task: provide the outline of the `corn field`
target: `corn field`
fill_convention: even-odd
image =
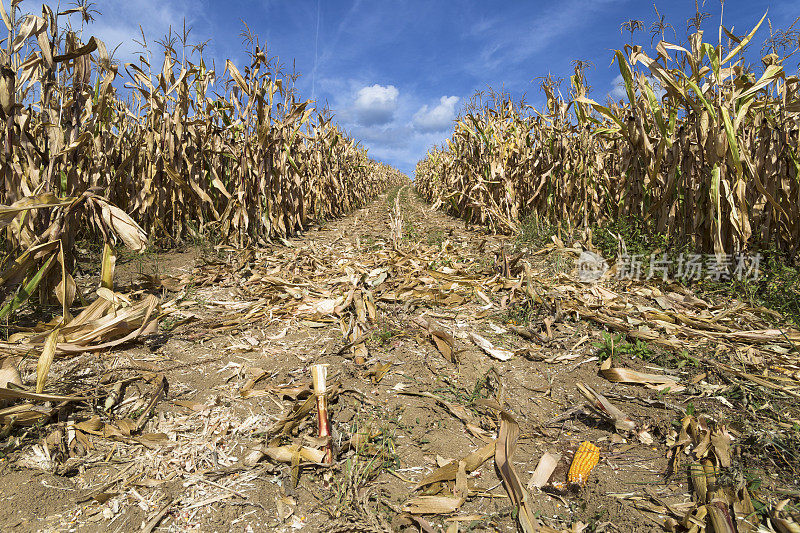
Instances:
[[[686,47],[660,41],[656,47],[656,57],[650,57],[641,46],[627,46],[613,55],[625,84],[626,101],[602,104],[588,98],[584,62],[576,61],[568,99],[561,96],[557,81],[549,76],[542,82],[547,107],[541,111],[512,101],[507,95],[493,93],[487,102],[477,97],[461,115],[446,146],[431,150],[416,168],[415,186],[424,198],[469,222],[486,225],[495,232],[514,233],[522,219],[529,216],[570,227],[598,225],[626,218],[643,221],[650,230],[666,236],[671,243],[710,253],[734,253],[753,248],[771,248],[795,255],[800,249],[800,181],[798,76],[788,59],[797,51],[798,43],[783,58],[772,50],[757,67],[747,62],[744,49],[764,22],[764,18],[745,36],[737,37],[721,26],[719,45],[705,43],[702,30],[690,35]],[[722,44],[727,34],[729,46]]]
[[[43,4],[40,14],[20,15],[20,0],[12,0],[9,11],[0,3],[2,18],[8,34],[0,54],[0,205],[0,243],[6,256],[0,276],[0,303],[19,285],[23,300],[46,279],[67,309],[75,290],[69,273],[73,262],[71,254],[76,238],[100,238],[110,246],[115,237],[134,250],[142,250],[149,241],[164,244],[213,233],[222,241],[238,246],[257,245],[286,237],[309,226],[312,221],[341,215],[361,205],[389,186],[406,178],[397,171],[374,161],[332,122],[330,114],[299,98],[294,85],[295,75],[286,73],[248,30],[246,36],[250,63],[240,70],[228,60],[222,76],[204,62],[202,45],[192,46],[171,34],[159,42],[163,57],[146,49],[137,62],[120,65],[102,42],[92,36],[84,42],[82,30],[58,23],[76,11],[84,23],[93,16],[86,6],[56,13]],[[56,264],[61,263],[61,275],[47,272]],[[114,253],[107,247],[105,261]]]

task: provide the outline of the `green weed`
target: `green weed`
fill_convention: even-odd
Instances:
[[[613,335],[606,332],[602,332],[602,341],[592,343],[598,349],[597,356],[602,360],[627,355],[648,361],[652,359],[653,352],[645,342],[637,338],[634,343],[628,342],[624,336],[620,334]]]

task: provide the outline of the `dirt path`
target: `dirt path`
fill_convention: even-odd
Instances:
[[[126,379],[119,399],[107,408],[105,397],[65,411],[58,422],[15,432],[16,445],[0,463],[0,528],[4,531],[259,531],[382,531],[411,525],[449,531],[515,531],[516,513],[491,458],[467,474],[467,500],[453,513],[426,515],[422,523],[402,513],[418,482],[450,460],[459,460],[495,441],[501,407],[518,422],[521,432],[512,463],[524,486],[545,452],[562,453],[565,466],[579,444],[588,440],[600,447],[600,461],[581,490],[531,492],[534,511],[556,528],[581,522],[591,531],[660,531],[666,514],[691,508],[692,495],[683,468],[667,479],[668,457],[684,414],[707,412],[726,420],[734,410],[722,392],[725,381],[671,356],[642,358],[681,337],[663,335],[634,353],[613,354],[615,364],[693,385],[680,395],[628,384],[612,384],[598,372],[602,331],[633,326],[612,322],[621,297],[632,315],[655,311],[641,302],[678,293],[620,292],[566,281],[564,251],[541,252],[516,248],[511,240],[466,229],[463,222],[431,210],[407,187],[401,190],[402,233],[393,235],[393,199],[384,195],[366,208],[269,249],[241,251],[218,249],[204,259],[193,253],[159,259],[161,282],[178,292],[162,292],[169,312],[159,333],[126,350],[56,362],[53,387],[69,380],[107,389]],[[331,468],[307,464],[297,447],[319,448],[315,413],[291,417],[310,397],[310,365],[327,363],[335,461]],[[601,393],[636,421],[633,431],[621,431],[589,409],[575,385],[580,382]],[[747,471],[764,479],[764,488],[789,487],[786,474],[771,479],[758,463]],[[452,482],[428,484],[423,493],[453,496]],[[156,265],[124,267],[117,279],[133,283],[134,273]],[[494,357],[475,343],[473,333],[487,339],[499,350]],[[126,431],[126,421],[149,416],[140,431]],[[28,384],[35,375],[35,360],[23,368]],[[711,341],[685,343],[691,350],[706,350]],[[301,465],[276,460],[280,452]]]

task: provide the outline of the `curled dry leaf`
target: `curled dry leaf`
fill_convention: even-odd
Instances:
[[[427,331],[438,351],[449,361],[453,363],[457,363],[455,347],[455,338],[451,335],[443,330],[436,327],[435,323],[431,320],[421,317],[415,317],[414,322],[422,327]]]
[[[315,463],[324,463],[327,451],[303,446],[291,446],[287,445],[276,447],[265,447],[264,454],[271,459],[275,461],[287,463],[292,463],[295,458],[299,458],[301,461]]]
[[[501,361],[508,361],[515,353],[506,349],[496,347],[489,341],[483,337],[475,333],[470,333],[470,337],[476,345],[485,351],[490,356]]]
[[[102,220],[123,242],[130,250],[137,252],[142,252],[146,248],[147,242],[147,236],[144,230],[126,213],[103,198],[95,196],[92,199],[100,208]]]
[[[674,380],[666,376],[644,373],[628,369],[615,367],[611,367],[611,359],[609,356],[601,365],[600,371],[601,375],[610,381],[616,383],[626,383],[641,384],[651,389],[663,392],[669,392],[674,393],[682,391],[686,388],[679,384]]]
[[[0,388],[0,399],[11,400],[21,399],[30,400],[38,402],[71,402],[93,400],[95,396],[74,396],[29,392],[25,390],[11,389],[5,388],[7,389]]]
[[[504,486],[517,510],[517,518],[520,528],[526,533],[557,533],[557,530],[544,525],[536,518],[536,514],[532,507],[530,496],[526,489],[521,483],[512,462],[513,456],[515,452],[517,439],[519,435],[519,426],[512,416],[505,411],[501,411],[501,420],[499,434],[495,452],[495,462]]]
[[[69,205],[75,198],[70,198],[60,199],[51,193],[48,192],[36,195],[24,197],[16,201],[9,206],[0,205],[0,229],[11,224],[14,219],[21,213],[34,209],[38,209]]]
[[[147,295],[140,301],[116,310],[112,302],[104,298],[99,298],[87,307],[66,326],[61,328],[59,335],[62,341],[55,344],[55,355],[74,354],[84,352],[94,352],[108,349],[136,339],[156,323],[158,316],[156,312],[159,304],[159,299],[152,295]],[[25,354],[31,350],[37,350],[45,345],[48,335],[38,334],[28,338],[26,342],[12,343],[0,343],[0,348],[15,353]],[[108,290],[101,287],[102,292]]]
[[[624,431],[635,431],[637,427],[636,422],[628,415],[616,407],[606,398],[592,389],[592,388],[580,382],[575,385],[583,396],[588,400],[589,404],[594,410],[613,423],[616,429]]]
[[[467,465],[466,460],[462,459],[457,463],[455,482],[453,492],[453,497],[441,496],[418,496],[410,499],[403,508],[403,511],[414,514],[442,514],[451,513],[457,511],[466,500],[468,495],[467,476]]]
[[[378,362],[371,368],[365,372],[364,377],[370,377],[373,384],[378,384],[392,367],[392,363],[386,362],[382,363]]]
[[[0,388],[9,388],[9,385],[20,387],[22,387],[22,380],[19,372],[15,366],[9,366],[0,368]],[[8,400],[0,397],[0,408],[4,408],[8,401]]]
[[[248,467],[253,466],[265,458],[268,458],[276,462],[285,463],[294,465],[314,463],[315,464],[323,464],[327,451],[306,446],[292,445],[285,445],[283,446],[271,447],[267,446],[254,448],[249,451],[243,460],[243,464]]]
[[[46,379],[55,354],[57,341],[60,331],[59,329],[54,329],[48,336],[45,342],[40,356],[37,363],[37,370],[36,393],[39,394],[43,391]]]
[[[418,496],[410,499],[404,506],[402,510],[412,514],[448,514],[456,511],[463,505],[464,499],[455,497],[432,495],[434,496]]]
[[[472,452],[459,461],[454,460],[436,470],[419,481],[415,490],[434,483],[455,480],[459,470],[460,465],[463,461],[465,472],[468,473],[474,471],[495,454],[495,442],[491,442]]]

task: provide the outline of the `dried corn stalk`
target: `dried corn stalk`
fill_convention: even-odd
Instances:
[[[733,254],[753,245],[772,246],[796,254],[800,248],[800,166],[798,137],[800,130],[800,79],[784,68],[783,59],[773,53],[764,57],[762,69],[748,63],[741,49],[751,42],[764,17],[751,32],[728,49],[702,42],[702,31],[689,36],[690,49],[661,41],[656,47],[659,55],[651,59],[640,46],[626,47],[613,55],[625,84],[626,100],[603,105],[588,98],[583,68],[577,61],[568,98],[562,97],[558,83],[548,76],[542,83],[547,105],[541,110],[514,103],[507,94],[491,92],[488,102],[479,94],[460,117],[445,148],[431,150],[416,168],[415,187],[425,199],[455,215],[498,232],[514,232],[524,216],[576,228],[634,216],[678,245],[687,245],[701,252]],[[664,97],[658,97],[654,81],[664,90]]]
[[[229,60],[221,74],[206,65],[200,46],[193,61],[164,40],[163,61],[156,65],[157,50],[142,56],[134,63],[120,65],[96,37],[83,43],[80,31],[62,22],[76,9],[56,12],[46,4],[37,12],[23,13],[19,2],[14,1],[2,19],[10,35],[0,53],[0,224],[0,246],[9,258],[0,267],[0,306],[16,288],[21,296],[0,309],[2,317],[15,310],[36,290],[46,299],[63,279],[62,301],[66,321],[73,246],[76,238],[101,239],[108,244],[115,238],[134,250],[142,250],[148,234],[157,241],[168,242],[212,232],[231,244],[243,246],[278,240],[303,229],[316,220],[339,216],[364,204],[390,185],[398,185],[407,180],[400,172],[370,159],[364,149],[334,126],[328,112],[298,98],[293,76],[281,70],[277,58],[268,58],[255,35],[248,40],[249,63],[242,72]],[[59,247],[62,277],[53,268]],[[103,268],[110,268],[114,261],[106,254]],[[104,270],[103,284],[108,287],[110,271]]]

